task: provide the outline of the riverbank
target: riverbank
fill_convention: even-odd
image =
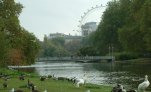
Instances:
[[[135,63],[151,63],[151,58],[139,58],[137,59],[125,60],[119,61],[119,60],[115,62],[121,63],[120,62]]]
[[[9,75],[9,79],[7,81],[8,86],[7,88],[3,88],[2,84],[4,83],[4,79],[2,78],[0,78],[0,92],[9,92],[12,88],[19,89],[23,90],[23,92],[29,92],[32,90],[27,88],[27,83],[28,79],[37,87],[35,88],[41,92],[44,92],[42,91],[47,90],[49,92],[86,92],[86,90],[90,90],[92,92],[110,92],[112,88],[109,86],[108,86],[89,84],[86,83],[86,84],[82,86],[81,85],[78,89],[73,82],[70,82],[66,80],[62,81],[64,80],[55,80],[51,78],[47,79],[43,81],[40,81],[40,77],[35,74],[32,74],[24,73],[25,75],[25,80],[19,80],[19,75],[21,72],[14,71],[12,70],[4,69],[0,69],[0,73],[4,73]]]

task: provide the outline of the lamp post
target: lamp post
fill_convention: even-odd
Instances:
[[[109,46],[109,57],[110,55],[110,50],[111,48],[109,44]]]
[[[111,46],[112,56],[111,54],[112,58],[112,63],[114,61],[113,57],[114,49],[113,45]]]
[[[113,60],[113,58],[114,49],[113,45],[109,45],[109,56],[111,56],[112,58],[112,62]]]

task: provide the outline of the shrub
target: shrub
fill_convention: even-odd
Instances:
[[[123,52],[119,53],[115,53],[115,58],[118,60],[127,60],[134,59],[138,58],[138,55],[134,53],[128,52]]]

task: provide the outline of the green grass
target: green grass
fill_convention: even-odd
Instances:
[[[14,77],[12,78],[7,81],[8,85],[8,88],[3,88],[2,85],[0,87],[0,92],[9,92],[9,90],[11,90],[13,88],[17,89],[21,89],[25,91],[23,92],[30,92],[31,90],[26,87],[27,83],[27,79],[31,79],[29,80],[32,81],[35,85],[37,89],[41,92],[43,92],[46,88],[48,91],[49,92],[84,92],[89,89],[90,90],[92,91],[90,92],[109,92],[111,91],[111,87],[107,86],[102,86],[90,84],[86,84],[82,86],[81,86],[78,88],[74,86],[76,85],[71,82],[59,80],[48,79],[44,81],[40,81],[39,77],[26,77],[25,80],[19,80],[19,78],[15,77]],[[0,79],[0,84],[2,84],[5,81],[2,79]]]
[[[73,82],[59,80],[47,79],[44,81],[40,81],[40,78],[35,74],[31,74],[29,77],[29,75],[25,73],[26,75],[25,80],[19,80],[18,76],[20,73],[16,71],[8,70],[6,69],[5,71],[1,69],[0,68],[0,72],[4,73],[5,72],[6,74],[10,74],[11,76],[11,78],[7,81],[8,85],[8,87],[7,88],[3,88],[2,84],[4,83],[4,79],[0,78],[0,92],[8,92],[13,88],[17,89],[21,89],[25,92],[31,92],[31,90],[26,87],[27,83],[27,81],[28,79],[33,82],[36,87],[36,89],[40,91],[41,92],[43,92],[46,88],[48,92],[87,92],[85,91],[89,89],[92,92],[109,92],[111,91],[111,87],[109,86],[97,85],[91,84],[87,84],[83,85],[78,88],[72,83]]]

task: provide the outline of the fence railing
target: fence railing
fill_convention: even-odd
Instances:
[[[64,61],[77,60],[115,60],[115,57],[113,56],[76,56],[72,57],[47,57],[41,58],[37,58],[37,61]]]

